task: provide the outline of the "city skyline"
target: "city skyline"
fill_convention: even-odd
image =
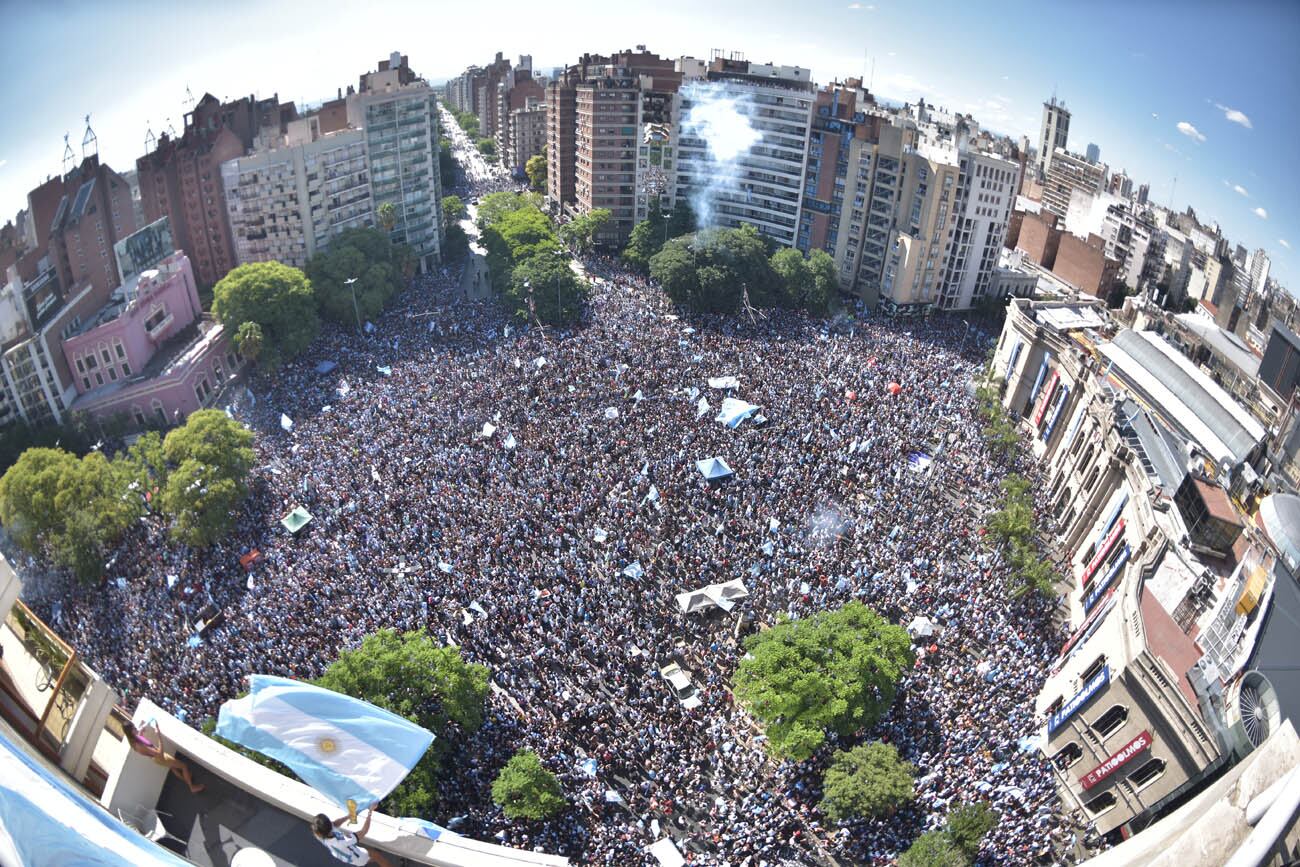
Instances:
[[[750,60],[807,66],[819,84],[860,75],[883,100],[925,101],[972,115],[986,128],[1037,142],[1042,102],[1055,93],[1072,111],[1069,147],[1081,153],[1090,141],[1100,145],[1102,161],[1150,186],[1152,199],[1180,210],[1190,205],[1204,222],[1217,222],[1230,242],[1267,250],[1278,282],[1297,290],[1294,244],[1300,243],[1300,210],[1291,194],[1300,187],[1289,144],[1296,139],[1300,62],[1284,48],[1300,29],[1300,7],[1263,1],[1232,7],[1236,29],[1251,39],[1222,40],[1223,19],[1208,5],[1184,15],[1185,5],[1160,2],[1133,9],[1103,3],[1092,35],[1061,41],[1061,36],[1081,28],[1073,11],[1014,2],[993,10],[940,3],[927,14],[899,2],[822,2],[800,7],[798,18],[775,2],[716,5],[660,4],[653,18],[624,16],[597,3],[568,4],[569,15],[553,23],[509,1],[484,29],[482,15],[462,6],[390,4],[391,15],[345,22],[342,4],[288,4],[257,12],[258,29],[250,34],[243,4],[168,16],[156,2],[116,3],[114,15],[66,14],[75,3],[25,11],[13,24],[14,44],[45,44],[60,35],[81,45],[80,64],[41,69],[10,53],[4,62],[13,121],[0,134],[0,223],[10,220],[24,204],[27,191],[62,168],[64,131],[77,157],[88,111],[102,158],[120,172],[130,170],[143,151],[145,131],[182,130],[187,86],[196,100],[209,91],[221,99],[251,93],[313,103],[333,96],[393,49],[409,55],[416,71],[435,83],[495,54],[530,54],[541,72],[571,62],[584,51],[605,52],[641,44],[664,56],[707,56],[712,49],[741,52]],[[192,33],[206,33],[207,41],[161,67],[154,52],[130,50],[148,18],[150,44],[192,40]],[[1215,44],[1215,64],[1197,63],[1196,46]],[[1121,23],[1103,17],[1106,8],[1125,14]],[[26,105],[11,94],[39,94]]]

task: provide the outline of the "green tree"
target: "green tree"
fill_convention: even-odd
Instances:
[[[449,139],[439,138],[439,170],[442,189],[448,189],[454,186],[456,182],[456,166]]]
[[[365,637],[356,650],[344,650],[315,683],[320,686],[367,701],[401,716],[433,732],[435,743],[403,782],[385,799],[390,815],[427,816],[437,799],[439,766],[442,758],[455,746],[458,731],[470,735],[481,726],[489,687],[487,667],[465,662],[458,648],[437,646],[423,629],[402,633],[390,629],[383,629]]]
[[[898,860],[898,867],[969,867],[970,862],[946,830],[934,830],[926,833],[917,838],[906,851],[902,853]]]
[[[688,202],[684,199],[678,199],[667,219],[667,238],[674,238],[693,233],[697,230],[697,221],[693,210]]]
[[[824,250],[818,249],[810,253],[807,264],[812,278],[811,287],[802,300],[802,307],[812,315],[821,316],[828,314],[840,288],[833,257]]]
[[[751,306],[758,308],[775,306],[782,298],[780,280],[770,264],[767,243],[752,226],[746,225],[736,229],[709,229],[668,241],[650,261],[651,274],[673,301],[694,312],[730,313],[739,310],[746,297]]]
[[[611,210],[602,208],[593,210],[585,214],[579,215],[561,226],[559,230],[559,236],[568,245],[580,251],[587,251],[591,249],[597,239],[612,219]]]
[[[252,320],[241,323],[233,338],[236,347],[242,355],[251,361],[256,361],[260,355],[264,344],[264,336],[260,325]]]
[[[442,253],[444,261],[448,263],[461,262],[469,252],[469,239],[464,229],[458,224],[454,224],[445,229]]]
[[[953,841],[966,857],[972,862],[978,858],[982,841],[986,834],[995,827],[1000,816],[985,803],[978,803],[961,805],[949,813],[947,827]]]
[[[201,410],[190,415],[185,425],[169,432],[163,443],[163,453],[169,468],[161,500],[162,513],[172,520],[172,535],[186,544],[201,548],[223,537],[235,520],[242,501],[247,494],[247,477],[255,458],[252,447],[253,435],[241,425],[218,410]]]
[[[444,195],[442,198],[442,209],[443,213],[444,227],[449,227],[457,224],[463,217],[466,212],[466,207],[460,197],[455,195]]]
[[[386,233],[391,233],[395,228],[397,221],[397,212],[394,202],[385,202],[380,204],[376,211],[376,216],[377,222],[380,227]]]
[[[107,551],[142,512],[141,500],[126,491],[126,474],[95,450],[82,459],[59,449],[33,448],[25,452],[0,480],[0,518],[17,544],[32,554],[48,553],[53,564],[70,569],[79,579],[87,581],[100,575]]]
[[[900,758],[894,745],[878,742],[856,746],[850,750],[836,752],[823,778],[822,809],[833,822],[854,818],[880,817],[915,798],[914,766]]]
[[[547,157],[543,154],[537,154],[527,160],[525,166],[525,173],[528,178],[530,187],[533,191],[542,192],[546,186],[548,166]]]
[[[328,248],[316,254],[307,264],[307,273],[322,313],[337,322],[360,327],[360,321],[377,317],[404,286],[413,258],[410,248],[403,244],[394,244],[384,232],[371,228],[357,228],[344,231],[335,237]],[[356,277],[356,283],[349,285],[346,281]]]
[[[567,805],[557,778],[543,766],[539,757],[530,750],[522,750],[514,755],[500,772],[492,784],[491,791],[493,802],[500,806],[507,818],[514,820],[520,819],[539,820],[550,817],[563,810]]]
[[[783,291],[782,295],[785,306],[794,307],[801,306],[802,299],[811,292],[813,281],[812,273],[802,253],[795,248],[785,248],[776,252],[771,258],[771,265],[781,282]]]
[[[483,137],[476,140],[476,148],[484,157],[496,156],[496,142],[491,138]]]
[[[749,637],[745,643],[748,653],[737,670],[733,689],[737,698],[765,726],[770,751],[779,756],[800,760],[810,757],[824,742],[828,730],[844,735],[872,727],[894,700],[897,680],[913,660],[907,631],[890,623],[860,603],[852,602],[837,610],[825,611],[797,620],[781,619],[774,627]]]
[[[0,519],[14,542],[30,553],[38,553],[43,539],[62,532],[65,518],[56,504],[56,499],[64,483],[77,461],[76,456],[60,449],[48,448],[31,448],[26,450],[0,480]]]
[[[556,251],[541,251],[520,261],[511,270],[510,284],[504,294],[509,305],[519,320],[531,318],[531,310],[535,309],[537,318],[545,324],[562,324],[571,322],[578,318],[589,294],[588,286],[572,270],[567,256],[556,255]]]
[[[531,203],[525,196],[514,192],[495,192],[482,197],[477,209],[476,226],[483,232],[501,220],[506,214],[529,207]]]
[[[245,322],[256,322],[262,330],[264,341],[260,357],[264,365],[274,368],[282,361],[293,357],[307,347],[320,330],[312,286],[301,270],[276,262],[259,262],[242,265],[229,272],[214,288],[213,312],[226,329],[235,334]]]

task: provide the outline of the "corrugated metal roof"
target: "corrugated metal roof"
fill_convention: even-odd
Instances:
[[[1181,448],[1177,441],[1177,436],[1149,415],[1132,399],[1126,397],[1119,409],[1121,424],[1121,435],[1138,456],[1145,471],[1157,480],[1164,494],[1172,498],[1187,472],[1183,465]]]
[[[1119,331],[1111,343],[1101,345],[1098,349],[1112,361],[1120,374],[1174,426],[1184,431],[1212,456],[1216,462],[1227,459],[1239,464],[1265,435],[1263,428],[1225,392],[1155,333],[1126,330]]]
[[[1207,345],[1224,357],[1239,370],[1252,378],[1257,375],[1260,361],[1236,335],[1226,331],[1205,317],[1192,313],[1180,314],[1175,317],[1181,324],[1198,334]]]

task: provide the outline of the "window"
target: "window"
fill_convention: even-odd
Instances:
[[[1103,654],[1098,656],[1096,660],[1082,673],[1082,683],[1086,684],[1101,671],[1106,663],[1106,656]]]
[[[98,372],[95,375],[95,379],[98,386],[102,386],[104,383],[103,374]]]
[[[145,427],[147,424],[147,418],[141,407],[138,405],[132,405],[131,410],[134,421],[140,427]]]
[[[108,367],[107,369],[111,381],[117,381],[118,377],[117,369],[113,367]]]
[[[1126,707],[1119,705],[1114,705],[1092,724],[1092,728],[1098,732],[1103,739],[1113,734],[1121,728],[1128,719],[1128,711]]]
[[[120,340],[115,340],[115,349],[117,357],[120,360],[125,359],[126,357],[124,346]]]
[[[1081,746],[1076,742],[1070,742],[1053,756],[1052,761],[1058,769],[1063,771],[1072,766],[1082,758],[1083,752]]]
[[[161,324],[166,317],[166,311],[164,307],[160,307],[151,313],[145,322],[145,327],[146,331],[153,331]]]
[[[106,365],[111,364],[112,359],[110,354],[107,348],[101,348],[100,352],[104,364]]]
[[[152,399],[151,405],[159,423],[165,426],[168,420],[164,407],[161,401],[157,399]]]
[[[1163,775],[1166,767],[1166,761],[1157,757],[1148,761],[1131,773],[1128,777],[1129,782],[1136,788],[1140,789],[1150,784]]]
[[[1097,816],[1113,808],[1117,800],[1114,793],[1108,791],[1084,804],[1084,808],[1093,816]]]
[[[75,359],[75,364],[76,368],[79,373],[84,373],[85,371],[83,360],[80,356]]]
[[[129,378],[131,375],[131,369],[129,363],[124,361],[121,366],[123,376]]]

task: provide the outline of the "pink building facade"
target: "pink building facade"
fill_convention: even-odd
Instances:
[[[191,264],[183,252],[174,252],[123,286],[109,303],[63,342],[63,350],[78,393],[70,409],[101,420],[120,415],[128,416],[137,427],[181,422],[190,412],[209,406],[224,383],[235,374],[243,363],[220,324],[203,313]]]

